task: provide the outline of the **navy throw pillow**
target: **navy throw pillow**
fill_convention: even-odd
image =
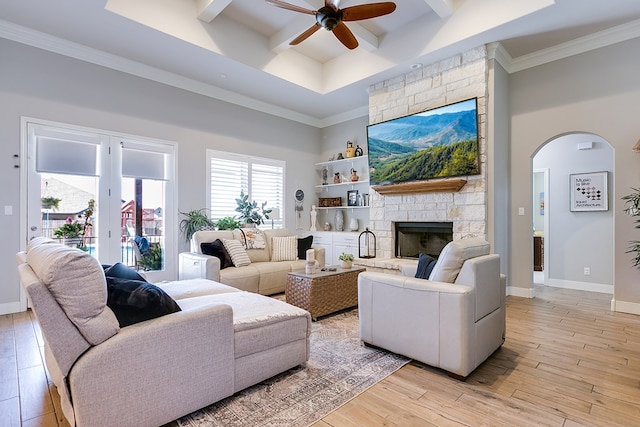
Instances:
[[[419,255],[418,265],[415,277],[423,279],[428,279],[437,261],[436,259],[426,254],[420,252]]]
[[[105,276],[126,279],[142,281],[146,282],[145,278],[143,277],[137,272],[132,268],[119,262],[109,266],[103,266],[105,274]]]
[[[297,244],[298,254],[298,259],[305,260],[306,260],[306,251],[311,248],[313,241],[313,235],[311,235],[304,238],[298,238]]]
[[[201,250],[203,254],[217,257],[220,261],[220,268],[223,269],[234,265],[232,260],[224,245],[220,239],[217,239],[213,242],[207,242],[201,243]]]
[[[177,303],[159,287],[145,281],[133,280],[107,276],[106,278],[108,295],[107,300],[107,305],[114,313],[121,327],[123,327],[176,312],[181,311]]]

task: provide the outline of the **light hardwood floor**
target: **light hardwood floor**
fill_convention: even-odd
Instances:
[[[505,344],[464,382],[449,378],[444,372],[416,363],[409,364],[316,423],[313,427],[401,426],[640,426],[640,316],[610,312],[610,295],[537,286],[536,299],[507,297],[507,338]],[[56,390],[47,379],[42,363],[42,339],[37,324],[29,313],[0,316],[0,426],[68,426],[61,418]]]

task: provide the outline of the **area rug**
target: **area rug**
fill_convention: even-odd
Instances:
[[[252,426],[304,427],[312,424],[406,364],[409,359],[378,349],[366,347],[359,341],[358,311],[355,309],[322,318],[312,324],[310,358],[305,367],[295,368],[182,418],[177,422],[181,427],[238,426]]]

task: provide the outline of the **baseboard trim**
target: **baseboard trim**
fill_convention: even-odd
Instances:
[[[617,312],[627,313],[636,315],[640,315],[640,303],[635,303],[623,301],[617,301],[613,298],[611,301],[611,310]]]
[[[513,296],[527,298],[534,298],[534,292],[533,288],[524,288],[511,286],[507,286],[507,296]]]
[[[565,280],[555,279],[549,279],[549,282],[545,285],[560,288],[579,290],[610,294],[614,294],[614,289],[613,285],[602,284],[582,282]]]
[[[24,305],[20,302],[13,302],[9,303],[4,303],[0,304],[0,315],[9,314],[25,311],[25,309],[21,306]]]

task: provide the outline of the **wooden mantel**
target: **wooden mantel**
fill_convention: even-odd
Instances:
[[[436,180],[405,183],[384,185],[372,186],[371,188],[380,194],[384,195],[389,194],[427,193],[438,192],[457,192],[466,184],[467,180],[463,179],[444,179],[442,180]]]

